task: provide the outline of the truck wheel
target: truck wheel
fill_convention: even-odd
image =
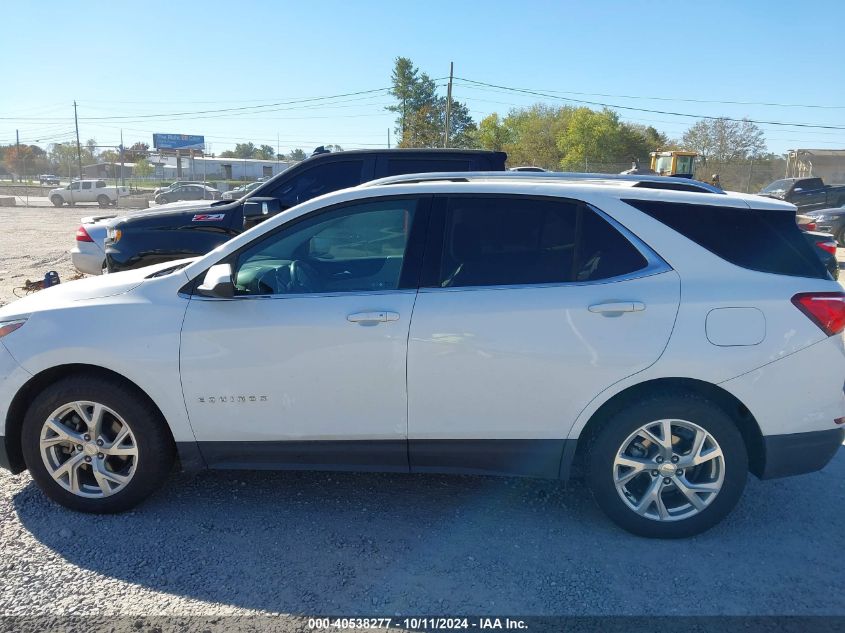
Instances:
[[[100,208],[107,208],[110,204],[110,200],[107,195],[102,194],[98,196],[97,201],[99,205]]]
[[[33,479],[49,498],[71,509],[84,512],[107,513],[121,512],[136,505],[163,485],[174,463],[175,453],[172,440],[164,422],[153,405],[121,382],[103,377],[78,375],[68,377],[49,386],[35,398],[24,419],[21,438],[25,463]]]
[[[719,406],[699,395],[683,392],[667,392],[634,402],[608,420],[595,436],[588,450],[588,484],[598,505],[619,526],[637,535],[655,538],[680,538],[696,535],[715,525],[731,511],[741,495],[747,478],[748,462],[743,438],[733,421]]]
[[[55,207],[59,207],[63,206],[64,202],[63,198],[59,195],[55,195],[50,198],[51,202]]]

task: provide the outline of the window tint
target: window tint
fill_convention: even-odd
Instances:
[[[96,182],[96,188],[104,188],[107,186],[105,181],[101,180],[100,180]]]
[[[83,190],[87,190],[91,189],[92,183],[89,181],[84,181],[86,182],[82,182],[82,188]]]
[[[802,235],[796,223],[795,214],[791,212],[690,204],[683,204],[646,200],[624,200],[629,204],[660,221],[711,252],[733,264],[756,271],[804,277],[827,278],[827,273],[820,259]]]
[[[795,186],[801,188],[806,191],[808,190],[823,189],[823,182],[821,178],[809,178],[797,182]]]
[[[598,280],[629,273],[646,267],[647,261],[618,231],[596,213],[581,203],[561,200],[543,200],[515,197],[456,197],[449,200],[440,270],[439,283],[441,287],[532,284]]]
[[[285,180],[267,195],[278,198],[283,206],[290,207],[315,197],[341,189],[362,184],[362,175],[363,161],[331,161],[316,165]]]
[[[70,190],[79,190],[80,188],[80,182],[74,182],[70,184]]]
[[[469,171],[469,160],[465,159],[407,159],[397,158],[388,160],[387,171],[388,176],[417,173],[461,171]]]
[[[371,291],[398,289],[408,240],[418,202],[415,198],[394,200],[355,204],[314,216],[264,238],[240,254],[236,268],[236,286],[239,294],[286,294]]]

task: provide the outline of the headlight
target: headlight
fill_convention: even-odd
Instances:
[[[122,232],[120,229],[112,228],[107,228],[106,240],[112,243],[116,243],[120,240],[122,236]]]
[[[14,331],[18,329],[24,325],[27,319],[17,319],[8,321],[0,322],[0,338],[4,337]]]

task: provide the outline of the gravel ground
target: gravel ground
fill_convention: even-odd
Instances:
[[[0,474],[0,612],[9,615],[75,614],[226,615],[274,612],[289,614],[334,614],[682,615],[845,615],[845,599],[840,592],[845,576],[838,554],[845,504],[845,454],[843,450],[824,471],[796,478],[762,483],[752,478],[738,508],[726,521],[704,535],[684,541],[650,541],[625,534],[605,520],[583,488],[538,481],[474,477],[305,473],[205,473],[195,478],[175,477],[168,487],[135,511],[120,516],[90,516],[69,512],[47,501],[26,475]]]
[[[204,473],[194,478],[175,476],[167,488],[134,512],[118,516],[87,516],[66,511],[48,502],[25,474],[14,476],[0,470],[0,615],[127,615],[370,614],[695,615],[845,615],[844,572],[838,552],[845,509],[845,451],[820,473],[762,483],[753,478],[738,508],[723,524],[702,536],[686,541],[658,542],[632,537],[617,529],[600,514],[583,488],[538,481],[464,477],[309,473]],[[65,281],[73,275],[68,254],[79,219],[96,209],[0,208],[0,296],[0,302],[13,300],[12,288],[55,268]]]

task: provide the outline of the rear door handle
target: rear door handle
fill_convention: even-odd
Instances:
[[[637,312],[644,311],[646,307],[644,303],[635,301],[626,301],[622,302],[610,302],[591,305],[587,308],[590,312],[595,313],[609,315],[619,314],[629,312]]]
[[[347,315],[347,321],[354,323],[370,323],[394,321],[398,320],[400,315],[398,313],[390,311],[371,311],[367,312],[360,312]]]

